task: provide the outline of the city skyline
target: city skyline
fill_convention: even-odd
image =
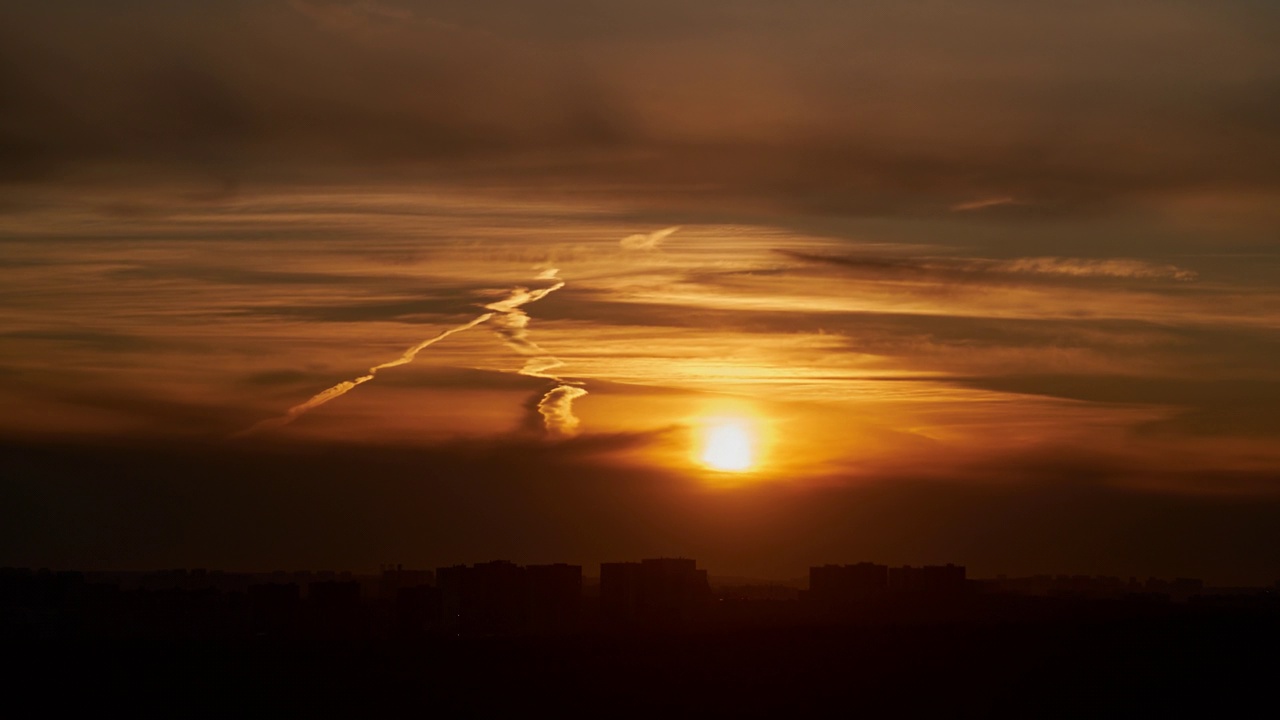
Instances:
[[[259,570],[195,567],[111,569],[0,567],[4,572],[41,575],[78,575],[90,578],[110,578],[185,584],[222,579],[250,578],[275,582],[379,582],[381,595],[387,595],[387,587],[395,588],[436,585],[439,572],[487,566],[509,566],[521,568],[569,568],[580,573],[581,580],[599,584],[607,566],[639,566],[645,563],[687,563],[696,568],[697,559],[679,556],[603,560],[594,566],[599,570],[594,574],[587,572],[591,566],[562,561],[515,563],[505,558],[492,558],[483,561],[455,562],[433,567],[407,567],[402,563],[383,563],[376,569],[328,569],[306,568]],[[896,566],[865,559],[853,561],[833,562],[807,566],[803,572],[783,579],[718,575],[708,568],[698,567],[697,572],[709,588],[762,587],[796,590],[812,589],[815,576],[824,573],[878,573],[878,583],[887,588],[893,584],[892,575],[922,570],[957,572],[962,580],[982,583],[997,581],[1029,584],[1033,581],[1048,583],[1094,582],[1109,583],[1115,588],[1168,585],[1172,583],[1196,583],[1199,590],[1254,590],[1262,592],[1280,588],[1280,582],[1242,586],[1207,585],[1202,578],[1138,576],[1125,577],[1044,571],[1024,576],[976,576],[969,573],[967,566],[953,562]],[[867,576],[863,574],[857,582],[865,581]]]

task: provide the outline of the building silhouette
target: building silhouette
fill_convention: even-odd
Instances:
[[[430,570],[424,570],[405,569],[401,564],[382,566],[378,587],[379,597],[390,600],[396,599],[401,589],[435,585],[435,573]]]
[[[296,625],[301,609],[301,595],[299,586],[295,583],[279,583],[270,582],[250,584],[247,589],[247,599],[251,625],[258,631],[266,633],[284,631],[292,628]]]
[[[809,568],[809,596],[812,600],[823,603],[844,603],[867,600],[880,597],[887,593],[889,586],[889,566],[866,562],[850,565],[826,565]]]
[[[637,621],[640,615],[640,562],[614,562],[600,564],[600,574],[599,600],[601,619],[608,624],[619,624]]]
[[[323,611],[336,613],[351,612],[359,608],[361,601],[361,586],[359,582],[354,580],[341,581],[337,580],[314,581],[308,585],[308,602],[312,607]]]
[[[558,563],[547,565],[530,565],[525,568],[527,583],[527,630],[539,634],[562,634],[576,631],[581,625],[583,587],[581,566]]]
[[[521,566],[505,561],[493,561],[467,566],[440,567],[436,573],[441,609],[441,625],[444,630],[461,634],[511,634],[527,632],[558,633],[572,631],[580,623],[582,595],[582,566],[564,564]]]
[[[916,598],[930,598],[959,595],[964,592],[966,585],[966,567],[949,564],[941,566],[924,566],[920,567],[906,566],[887,569],[888,590],[895,595]]]
[[[441,628],[442,614],[441,592],[439,588],[429,585],[417,585],[398,589],[393,601],[392,620],[397,631],[403,633],[428,633],[437,631]]]
[[[697,569],[694,559],[678,558],[654,558],[633,562],[601,563],[600,605],[602,620],[611,625],[646,624],[666,624],[686,622],[696,618],[706,609],[710,594],[706,570]]]
[[[445,630],[467,634],[511,634],[519,631],[524,627],[527,611],[524,600],[526,593],[526,577],[523,568],[510,562],[500,560],[469,566],[461,565],[438,569],[436,573],[438,586],[440,590],[443,615],[442,623]]]

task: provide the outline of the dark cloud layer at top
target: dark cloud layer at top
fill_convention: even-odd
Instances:
[[[847,212],[1017,208],[1053,213],[1175,191],[1274,191],[1280,181],[1280,12],[1265,2],[1080,4],[1046,7],[999,0],[958,5],[946,3],[592,2],[275,2],[171,3],[9,2],[0,13],[0,163],[9,179],[30,179],[122,162],[162,172],[199,173],[230,183],[245,175],[314,176],[316,168],[415,168],[460,182],[566,182],[632,189],[707,200],[755,198],[774,206]]]

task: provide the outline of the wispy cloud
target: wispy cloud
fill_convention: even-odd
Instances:
[[[668,237],[681,229],[678,225],[647,233],[633,234],[623,238],[619,244],[625,250],[633,250],[644,251],[657,249]]]
[[[559,437],[569,436],[575,433],[579,422],[572,410],[572,401],[588,393],[579,383],[567,381],[549,371],[562,366],[562,362],[528,337],[529,316],[519,307],[543,298],[566,285],[562,280],[544,289],[531,291],[525,288],[518,288],[506,299],[486,305],[486,309],[494,311],[494,329],[513,350],[530,357],[518,372],[523,375],[551,380],[556,384],[545,392],[535,406],[543,421],[543,426],[548,434]],[[558,276],[558,268],[549,268],[538,275],[539,279],[552,279]]]
[[[488,311],[461,325],[448,329],[409,348],[398,358],[372,367],[364,374],[329,387],[304,402],[292,407],[283,415],[261,421],[232,436],[241,437],[287,425],[302,415],[343,395],[360,385],[374,379],[379,371],[411,363],[421,351],[450,336],[490,321],[509,346],[523,354],[531,356],[519,372],[525,375],[553,380],[557,385],[546,393],[538,405],[539,412],[544,416],[547,432],[556,435],[570,435],[579,423],[572,413],[571,403],[574,398],[584,395],[586,391],[547,372],[563,364],[527,337],[528,316],[520,307],[539,300],[566,285],[562,280],[550,286],[533,290],[523,287],[512,288],[504,297],[483,306]],[[539,279],[553,279],[559,270],[552,267],[539,274]]]
[[[587,394],[586,390],[579,386],[568,384],[561,384],[546,393],[538,404],[538,411],[543,417],[548,432],[556,436],[570,436],[576,433],[579,422],[572,409],[572,402],[576,399]]]
[[[454,334],[474,327],[493,318],[493,313],[485,313],[466,323],[446,330],[407,349],[399,358],[369,368],[368,372],[351,380],[341,382],[315,395],[303,403],[293,406],[283,415],[261,421],[248,428],[233,435],[233,437],[240,437],[287,425],[309,411],[345,394],[359,385],[374,379],[378,371],[407,364],[413,361],[422,350]]]
[[[1130,279],[1191,281],[1199,277],[1195,271],[1169,264],[1133,258],[1112,258],[1030,257],[1007,259],[951,257],[918,257],[859,255],[830,255],[782,250],[777,250],[781,254],[797,260],[827,264],[875,276],[935,276],[940,280],[950,276],[956,279],[981,276],[1052,276],[1086,278],[1125,278]]]
[[[1072,276],[1081,277],[1107,277],[1141,279],[1157,279],[1187,281],[1196,280],[1198,273],[1170,264],[1165,264],[1130,258],[1090,259],[1055,257],[1029,257],[1002,261],[974,261],[979,269],[986,267],[997,272],[1022,273]]]
[[[1005,205],[1018,204],[1014,197],[1010,196],[999,196],[986,198],[958,203],[951,205],[949,209],[955,212],[961,212],[976,211]]]

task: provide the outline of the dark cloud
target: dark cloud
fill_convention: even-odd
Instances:
[[[107,277],[123,281],[140,280],[194,280],[213,284],[242,285],[250,286],[255,285],[318,285],[333,286],[362,285],[377,285],[379,289],[385,290],[389,284],[386,278],[333,273],[251,269],[247,268],[184,265],[180,266],[168,266],[153,264],[142,267],[123,268],[106,273]]]
[[[836,256],[777,249],[779,254],[794,260],[830,265],[845,271],[848,275],[873,279],[905,279],[929,281],[940,283],[979,283],[996,284],[1062,282],[1138,280],[1187,282],[1195,280],[1197,275],[1194,271],[1171,264],[1130,258],[1027,257],[1000,259],[973,257],[898,257],[869,254]]]
[[[133,384],[126,386],[108,384],[88,385],[80,378],[55,377],[33,378],[31,373],[23,373],[21,386],[17,394],[18,406],[27,408],[14,415],[16,419],[31,410],[42,410],[41,405],[51,402],[97,412],[99,416],[112,418],[116,430],[110,435],[125,436],[140,434],[185,437],[209,437],[227,433],[252,416],[241,407],[167,397],[147,387]]]
[[[1246,398],[1230,397],[1197,404],[1179,404],[1174,397],[1164,401],[1180,405],[1181,410],[1169,418],[1143,423],[1134,429],[1139,436],[1173,439],[1190,436],[1250,438],[1273,443],[1280,434],[1280,419],[1272,410],[1280,400],[1273,383],[1259,383],[1263,392]],[[1268,477],[1275,477],[1277,473],[1269,473]]]
[[[1094,402],[1140,404],[1239,405],[1252,404],[1264,398],[1280,399],[1280,381],[1242,378],[1224,379],[1168,378],[1135,376],[1023,375],[970,380],[961,378],[954,380],[1004,392],[1045,395]]]
[[[1041,347],[1093,349],[1130,354],[1161,349],[1171,352],[1171,360],[1190,370],[1213,373],[1226,372],[1265,375],[1280,341],[1267,328],[1191,325],[1179,326],[1153,321],[1111,318],[1033,317],[988,317],[973,315],[919,312],[788,310],[756,310],[726,309],[669,303],[620,301],[615,294],[568,290],[561,303],[549,302],[538,310],[544,319],[589,322],[625,327],[643,327],[769,333],[823,333],[841,336],[841,341],[850,351],[906,358],[949,347],[978,350],[1005,348],[1023,349]]]
[[[10,342],[21,341],[51,342],[76,346],[100,352],[117,353],[128,353],[145,352],[180,347],[181,343],[130,334],[93,329],[77,328],[69,328],[61,329],[40,329],[16,330],[0,333],[0,338]]]
[[[246,385],[267,387],[284,385],[291,386],[298,386],[306,383],[315,384],[323,382],[328,377],[312,372],[307,372],[295,369],[281,369],[256,372],[242,378],[241,382]]]
[[[433,296],[411,299],[370,301],[351,303],[321,303],[301,305],[282,302],[227,311],[233,315],[255,315],[275,317],[304,319],[317,322],[343,322],[392,321],[416,323],[433,323],[448,322],[450,317],[471,312],[480,305],[457,296]]]
[[[242,175],[323,176],[322,168],[408,167],[455,182],[571,183],[581,188],[625,188],[639,204],[648,193],[707,207],[753,200],[757,207],[845,213],[936,213],[992,197],[1012,197],[1005,211],[1063,213],[1178,191],[1250,189],[1273,193],[1280,184],[1280,99],[1275,8],[1243,0],[1205,5],[1083,3],[1035,10],[1004,0],[949,6],[742,2],[566,2],[534,9],[515,1],[366,3],[329,2],[168,4],[139,0],[107,4],[9,2],[0,25],[0,89],[6,99],[0,153],[9,178],[34,177],[112,162],[200,173],[229,182]]]

